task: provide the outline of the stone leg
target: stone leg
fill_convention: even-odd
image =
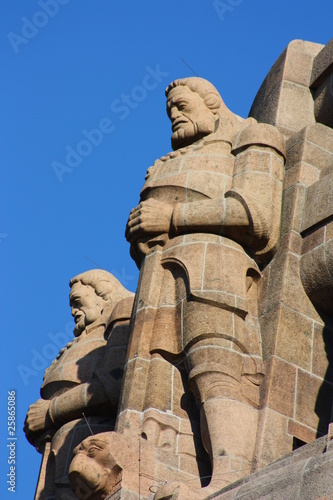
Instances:
[[[251,473],[253,467],[258,418],[258,410],[245,399],[242,393],[242,370],[247,357],[222,345],[211,345],[205,340],[194,345],[188,352],[189,376],[190,387],[194,393],[201,408],[201,432],[203,443],[211,458],[213,473],[210,487],[223,487]],[[208,341],[213,344],[214,338]]]
[[[35,500],[45,500],[52,497],[54,492],[54,458],[51,452],[51,441],[46,441],[38,448],[42,453],[42,460],[35,495]]]
[[[189,386],[196,399],[200,412],[201,437],[204,446],[210,456],[212,468],[212,478],[209,486],[200,490],[190,489],[188,484],[170,483],[160,488],[155,496],[156,500],[167,499],[190,499],[197,500],[206,498],[211,494],[224,487],[251,473],[255,465],[255,448],[258,420],[259,385],[262,379],[261,358],[257,348],[259,343],[257,331],[252,323],[233,312],[206,304],[189,302],[184,309],[184,322],[183,335]],[[254,348],[249,356],[249,338]]]
[[[200,406],[201,420],[201,435],[204,446],[211,458],[212,470],[212,478],[210,483],[207,487],[200,489],[192,489],[188,484],[170,483],[159,489],[155,496],[155,500],[170,499],[188,500],[190,498],[194,500],[206,499],[209,495],[247,475],[253,471],[256,438],[258,422],[258,410],[245,400],[242,394],[242,385],[241,380],[244,355],[217,345],[209,346],[206,340],[196,344],[189,350],[187,361],[190,368],[189,375],[189,381],[191,389],[194,393]]]

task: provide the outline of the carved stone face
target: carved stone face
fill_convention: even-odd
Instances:
[[[96,321],[101,314],[105,303],[103,299],[96,294],[94,288],[90,287],[79,282],[73,285],[70,292],[70,304],[73,316],[76,324],[74,328],[74,336],[79,336],[86,327],[88,325]]]
[[[217,119],[216,115],[206,106],[200,95],[192,91],[183,84],[174,88],[169,92],[167,100],[167,112],[172,124],[172,135],[171,140],[173,149],[178,149],[193,143],[205,136],[214,132]]]
[[[110,486],[108,481],[111,474],[110,463],[110,449],[109,442],[105,439],[101,438],[96,435],[86,439],[78,446],[73,450],[74,456],[69,469],[69,477],[71,486],[76,495],[80,499],[90,500],[95,499],[104,499],[110,491]]]

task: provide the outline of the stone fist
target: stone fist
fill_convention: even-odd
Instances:
[[[29,407],[26,417],[24,425],[24,431],[28,441],[32,443],[37,436],[47,429],[50,429],[53,425],[52,419],[51,419],[49,411],[51,401],[39,399],[34,404]]]
[[[141,202],[137,207],[131,210],[127,224],[125,236],[131,244],[144,235],[150,235],[168,233],[170,229],[173,210],[172,206],[166,203],[158,201],[154,199],[149,199],[149,200]]]

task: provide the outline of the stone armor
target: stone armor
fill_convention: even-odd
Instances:
[[[231,137],[221,128],[190,146],[177,150],[158,160],[149,168],[141,194],[141,202],[151,198],[174,206],[170,233],[140,237],[132,244],[131,253],[140,268],[140,277],[132,317],[132,326],[126,376],[117,428],[126,434],[126,419],[133,419],[134,411],[138,411],[138,426],[152,443],[170,447],[175,453],[191,455],[190,449],[175,448],[177,429],[183,428],[190,432],[184,404],[185,394],[189,387],[200,407],[205,404],[208,412],[210,402],[220,400],[219,406],[225,414],[225,429],[218,438],[211,429],[201,432],[203,444],[210,455],[220,453],[212,449],[211,441],[222,442],[226,450],[226,461],[237,452],[245,470],[253,460],[255,432],[259,402],[259,386],[263,376],[261,345],[257,314],[257,286],[261,275],[260,269],[273,255],[278,241],[284,164],[284,138],[273,126],[258,123],[252,120],[240,123],[238,133]],[[229,435],[235,436],[232,413],[242,411],[249,430],[243,430],[248,443],[231,442]],[[238,212],[246,213],[247,227],[232,225],[233,216],[239,221]],[[168,443],[161,438],[169,424],[171,436]],[[131,389],[146,384],[140,396]],[[166,361],[178,368],[171,372]],[[183,366],[188,376],[179,376]]]

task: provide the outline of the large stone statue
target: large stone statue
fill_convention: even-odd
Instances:
[[[116,417],[129,332],[128,326],[133,302],[133,294],[125,289],[114,276],[104,270],[91,270],[77,276],[70,281],[70,304],[75,322],[74,339],[62,350],[45,373],[41,393],[42,398],[29,407],[25,423],[25,432],[28,440],[44,453],[39,482],[36,495],[36,499],[53,498],[74,498],[69,487],[68,474],[69,461],[74,447],[90,434],[113,429]]]
[[[252,118],[245,120],[229,112],[214,86],[202,78],[189,78],[175,81],[166,89],[168,115],[172,124],[172,146],[175,151],[159,159],[148,170],[139,205],[130,212],[125,236],[131,244],[131,254],[140,268],[140,276],[132,319],[131,341],[121,410],[117,427],[125,433],[126,408],[143,412],[142,437],[158,444],[158,436],[165,427],[165,419],[174,413],[170,395],[164,388],[169,385],[173,394],[177,393],[168,364],[186,367],[185,388],[187,382],[200,408],[201,434],[203,443],[210,456],[212,468],[211,492],[251,472],[255,466],[255,444],[258,421],[259,387],[263,377],[261,343],[257,321],[257,283],[261,276],[260,267],[271,259],[278,244],[285,154],[285,144],[282,134],[272,125],[259,124]],[[157,492],[157,498],[169,498],[176,486],[170,482]],[[140,402],[134,401],[129,384],[144,392]],[[200,498],[199,491],[195,495],[183,485],[181,498]],[[155,409],[154,424],[145,426],[148,415]],[[203,490],[202,497],[208,495],[208,490]],[[143,364],[139,375],[137,365]],[[131,360],[134,367],[129,371]]]
[[[125,232],[140,272],[135,301],[107,272],[91,271],[72,279],[70,299],[75,319],[74,340],[64,348],[46,372],[41,392],[42,397],[28,411],[25,427],[27,438],[44,454],[36,496],[37,500],[80,499],[201,500],[211,498],[299,498],[321,498],[332,494],[333,308],[333,146],[332,95],[333,39],[327,46],[296,40],[290,43],[270,70],[255,99],[247,119],[240,118],[227,109],[214,85],[198,77],[175,80],[166,90],[168,115],[172,124],[172,152],[158,159],[148,170],[137,207],[131,211]]]

